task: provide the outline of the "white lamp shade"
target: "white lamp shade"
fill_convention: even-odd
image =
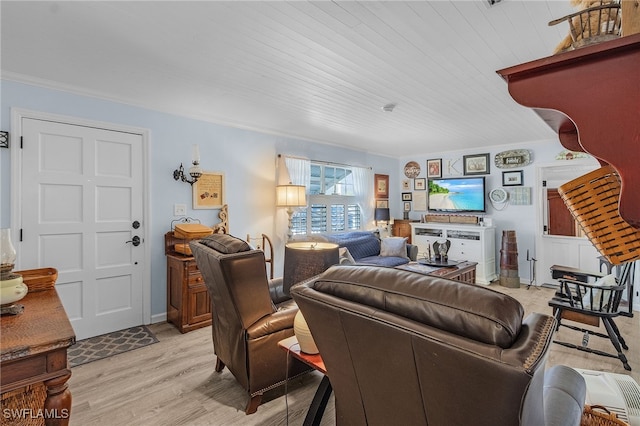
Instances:
[[[306,190],[305,186],[288,184],[290,185],[280,185],[276,187],[276,207],[301,207],[306,206]]]

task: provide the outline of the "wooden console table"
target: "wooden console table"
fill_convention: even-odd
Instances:
[[[66,383],[72,374],[67,363],[67,349],[75,343],[75,334],[56,291],[55,286],[57,270],[50,268],[19,271],[29,289],[27,296],[17,303],[24,305],[24,313],[17,315],[3,315],[0,319],[0,392],[2,396],[3,420],[29,425],[39,424],[52,425],[68,425],[71,408],[71,394]],[[6,417],[5,409],[9,409],[10,418]]]

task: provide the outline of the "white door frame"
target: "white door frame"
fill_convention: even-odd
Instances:
[[[27,118],[39,120],[58,122],[66,124],[97,128],[140,135],[142,139],[143,179],[143,218],[146,230],[152,229],[150,217],[150,199],[149,186],[150,178],[149,155],[149,129],[135,127],[43,112],[19,108],[11,108],[11,121],[10,146],[19,147],[22,134],[22,119]],[[21,221],[21,208],[20,195],[22,191],[22,150],[14,147],[11,151],[11,225],[12,239],[17,246],[19,251],[20,243],[16,237],[22,226]],[[145,266],[143,270],[142,297],[143,321],[146,325],[151,323],[151,273],[150,244],[141,244]],[[20,257],[18,253],[15,269],[20,270]],[[150,241],[148,234],[146,241]]]
[[[592,158],[578,159],[574,160],[558,161],[551,163],[543,163],[536,165],[536,199],[537,203],[536,212],[535,251],[546,249],[545,248],[544,238],[554,238],[545,235],[543,230],[546,220],[546,214],[547,204],[545,188],[542,184],[543,179],[547,178],[545,172],[570,168],[577,168],[586,170],[582,174],[586,173],[588,168],[595,169],[599,167],[596,159]],[[542,261],[536,264],[536,269],[537,285],[543,285],[546,272],[551,265],[544,265]],[[538,259],[544,258],[539,254],[534,256]],[[557,237],[572,239],[579,237]]]

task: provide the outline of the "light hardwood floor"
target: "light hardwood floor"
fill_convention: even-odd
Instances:
[[[220,375],[214,372],[215,361],[209,327],[181,335],[172,325],[161,323],[150,327],[159,339],[159,343],[127,353],[73,368],[70,383],[73,398],[71,425],[79,426],[98,425],[104,426],[117,425],[300,425],[321,378],[319,373],[313,372],[289,385],[285,396],[283,387],[266,393],[263,402],[255,414],[248,416],[243,413],[247,396],[226,368]],[[640,333],[639,313],[633,318],[619,317],[616,321],[630,348],[626,353],[633,371],[627,373],[618,360],[581,352],[553,344],[550,352],[548,365],[563,364],[573,367],[629,374],[640,383],[640,353],[638,349]],[[493,284],[489,287],[510,294],[522,303],[527,313],[533,312],[552,313],[547,303],[555,290],[539,287],[510,289]],[[560,338],[580,344],[581,333],[563,328],[557,333]],[[613,348],[608,340],[592,337],[589,346],[610,352]],[[322,425],[334,425],[334,407],[332,398],[323,418]]]

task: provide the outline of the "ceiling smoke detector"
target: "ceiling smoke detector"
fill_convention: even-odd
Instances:
[[[382,108],[383,111],[388,112],[392,112],[397,105],[396,103],[391,103],[384,105]]]

